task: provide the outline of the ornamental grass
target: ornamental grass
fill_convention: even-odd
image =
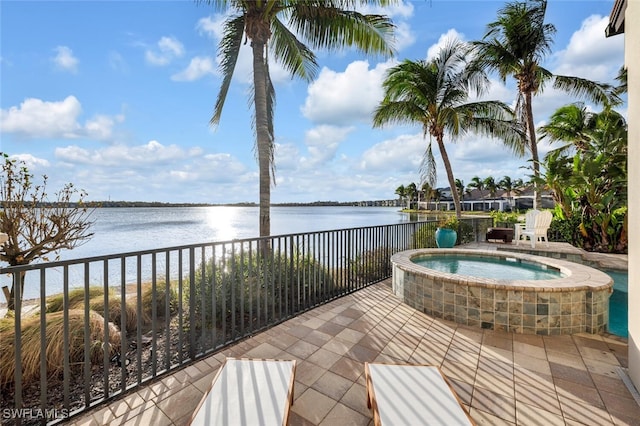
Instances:
[[[36,314],[22,319],[21,326],[21,363],[23,384],[27,385],[40,378],[41,339],[40,315]],[[65,313],[61,311],[46,314],[45,343],[46,371],[48,380],[54,380],[62,374],[64,366],[64,348],[65,340],[64,325]],[[104,357],[104,349],[108,350],[109,357],[120,351],[121,334],[116,325],[108,322],[107,339],[105,341],[105,320],[98,312],[89,311],[88,325],[89,329],[89,361],[93,364],[101,364]],[[85,311],[80,309],[70,309],[68,313],[68,332],[67,336],[70,368],[74,371],[84,366],[85,338]],[[0,387],[14,382],[15,366],[15,323],[13,318],[0,319],[0,339],[3,343],[3,348],[0,352]]]

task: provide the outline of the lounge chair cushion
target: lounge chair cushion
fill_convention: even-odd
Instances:
[[[286,425],[290,406],[293,402],[293,389],[296,360],[263,360],[227,358],[213,380],[210,390],[205,394],[192,418],[191,425]]]
[[[438,367],[421,365],[404,365],[365,363],[368,405],[373,409],[374,425],[438,425],[447,426],[475,424],[461,404],[456,394]]]

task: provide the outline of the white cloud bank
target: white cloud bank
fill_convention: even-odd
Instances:
[[[113,129],[116,123],[123,121],[124,117],[120,115],[116,116],[97,115],[86,121],[83,126],[77,121],[82,112],[82,107],[78,99],[74,96],[69,96],[61,101],[45,101],[35,98],[28,98],[21,103],[19,107],[12,107],[0,110],[0,132],[13,133],[20,137],[27,139],[48,138],[69,139],[86,138],[105,141],[111,138]]]

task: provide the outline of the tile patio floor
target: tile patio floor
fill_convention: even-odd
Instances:
[[[640,425],[640,407],[620,376],[627,366],[627,341],[618,337],[582,334],[567,336],[543,336],[503,333],[469,327],[430,317],[403,304],[391,292],[389,279],[296,317],[196,363],[109,404],[70,421],[74,425],[185,425],[226,356],[298,360],[294,402],[290,416],[290,425],[369,425],[373,423],[367,406],[364,378],[364,361],[439,365],[478,425]]]

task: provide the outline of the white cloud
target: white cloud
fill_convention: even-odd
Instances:
[[[228,16],[220,14],[215,14],[217,15],[202,18],[197,21],[196,28],[200,34],[204,34],[213,39],[217,41],[221,39],[223,34],[223,28],[224,23]]]
[[[169,64],[174,59],[183,56],[184,52],[183,44],[175,38],[163,36],[157,43],[157,50],[146,49],[145,58],[149,64],[157,66],[164,66]]]
[[[65,46],[57,46],[54,50],[56,51],[56,55],[52,59],[53,63],[55,64],[56,68],[63,71],[67,71],[73,73],[77,72],[79,60],[74,56],[72,51],[69,47]]]
[[[436,43],[429,47],[426,57],[427,62],[433,59],[439,54],[440,50],[453,40],[464,41],[464,34],[460,33],[454,29],[449,29],[447,32],[441,35]]]
[[[326,125],[320,125],[307,131],[305,135],[305,143],[309,152],[310,156],[301,158],[301,162],[305,163],[305,165],[316,167],[333,159],[339,146],[346,138],[348,134],[354,130],[353,127],[341,127]]]
[[[207,75],[211,75],[216,73],[216,68],[212,59],[208,57],[194,57],[190,62],[187,68],[182,71],[171,76],[171,79],[175,81],[195,81]]]
[[[9,157],[20,162],[24,162],[27,168],[31,173],[41,168],[49,167],[50,163],[47,159],[39,158],[34,156],[30,154],[16,154]]]
[[[80,103],[74,96],[69,96],[60,102],[49,102],[33,98],[29,98],[22,102],[19,107],[11,107],[7,110],[0,110],[0,128],[2,132],[15,133],[32,138],[41,138],[53,137],[70,138],[75,137],[80,129],[77,119],[82,110]]]
[[[176,145],[165,146],[155,140],[151,140],[147,144],[130,147],[123,145],[114,145],[92,151],[75,146],[56,148],[55,153],[56,157],[61,160],[66,162],[105,166],[118,167],[134,165],[140,167],[151,164],[170,163],[187,157],[187,153],[180,147]]]
[[[553,70],[554,74],[576,76],[597,81],[612,83],[614,78],[622,64],[622,59],[624,55],[624,37],[603,37],[610,18],[597,15],[591,15],[583,21],[580,29],[573,34],[566,48],[560,51],[555,55],[556,69]]]
[[[55,151],[55,174],[51,173],[55,181],[50,182],[51,187],[57,187],[63,182],[72,182],[87,190],[91,200],[117,199],[138,200],[164,200],[174,202],[198,200],[212,202],[223,202],[246,201],[246,187],[257,187],[257,177],[255,172],[249,169],[230,153],[211,153],[204,155],[201,147],[182,147],[174,144],[166,145],[154,140],[145,144],[130,146],[121,144],[95,149],[90,149],[78,146],[59,147]]]
[[[422,134],[406,134],[375,144],[364,152],[360,161],[360,170],[371,173],[377,171],[385,172],[391,170],[408,172],[413,171],[418,172],[428,141],[423,138]],[[435,144],[433,149],[437,150]]]
[[[308,95],[302,108],[302,112],[305,117],[316,123],[339,125],[350,125],[356,122],[370,122],[372,112],[383,97],[382,82],[391,62],[379,63],[375,68],[369,69],[369,63],[365,61],[355,61],[348,65],[344,72],[337,72],[324,67],[317,80],[310,84],[307,91]]]
[[[122,115],[112,117],[104,115],[98,115],[86,121],[84,125],[79,124],[78,119],[82,112],[81,104],[75,96],[69,96],[62,101],[56,102],[45,101],[34,98],[29,98],[22,102],[19,107],[11,107],[6,110],[0,110],[0,131],[15,134],[26,139],[45,138],[75,139],[84,137],[96,140],[106,140],[111,138],[114,124],[125,120]]]
[[[414,44],[416,39],[413,33],[409,24],[404,22],[397,22],[394,34],[395,38],[393,42],[393,46],[396,51],[400,51]]]

